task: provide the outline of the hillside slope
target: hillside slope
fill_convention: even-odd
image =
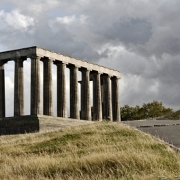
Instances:
[[[115,123],[106,123],[102,122],[75,127],[46,133],[38,133],[21,135],[5,136],[0,137],[0,180],[15,179],[21,180],[28,179],[35,180],[39,179],[43,180],[50,179],[66,180],[87,179],[91,180],[100,179],[100,180],[107,179],[117,179],[130,180],[135,179],[139,180],[158,179],[165,179],[165,177],[172,179],[180,178],[180,155],[164,144],[157,141],[148,135],[124,125]]]

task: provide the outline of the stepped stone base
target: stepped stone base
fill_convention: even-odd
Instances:
[[[24,116],[10,117],[0,118],[0,135],[20,134],[37,132],[50,131],[55,129],[59,129],[70,126],[75,126],[83,124],[92,123],[94,122],[90,121],[80,120],[75,119],[65,118],[49,116],[41,115],[36,116],[32,115],[26,115],[28,116]]]

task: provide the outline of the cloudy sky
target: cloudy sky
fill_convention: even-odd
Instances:
[[[180,109],[180,97],[179,93],[180,85],[180,24],[180,0],[97,0],[40,0],[1,0],[0,5],[0,51],[3,51],[36,45],[48,49],[105,66],[119,70],[121,73],[120,88],[121,106],[128,104],[134,106],[153,101],[154,100],[162,101],[164,105],[172,108],[176,110]],[[14,63],[10,62],[5,66],[6,72],[6,92],[8,93],[6,105],[7,109],[11,109],[12,104]],[[30,61],[25,61],[25,72],[27,73],[25,77],[25,94],[29,87],[29,69]]]

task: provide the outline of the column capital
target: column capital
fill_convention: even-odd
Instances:
[[[9,61],[7,60],[0,60],[0,66],[1,66],[7,63]]]
[[[61,64],[67,65],[67,62],[60,61],[58,60],[54,60],[53,64],[58,65],[63,65]]]
[[[104,73],[100,71],[93,71],[95,70],[91,71],[91,74],[100,74],[100,75]]]
[[[121,78],[116,76],[111,76],[111,79],[115,79],[119,80]]]
[[[42,57],[40,56],[33,55],[28,58],[33,59],[37,59],[41,60]]]
[[[107,77],[112,78],[112,75],[106,74],[105,75],[104,73],[100,75],[103,77]]]
[[[68,65],[66,65],[68,69],[69,67],[69,69],[73,67],[76,67],[77,69],[81,68],[81,66],[73,64],[67,64]]]
[[[19,61],[23,62],[24,61],[28,59],[25,57],[18,57],[14,59],[14,62]]]
[[[47,57],[41,57],[41,59],[40,60],[44,62],[46,61],[50,61],[51,62],[55,61],[55,59]]]
[[[85,71],[89,71],[89,72],[93,70],[89,68],[80,67],[79,70],[79,71],[83,72],[83,71],[87,72]]]

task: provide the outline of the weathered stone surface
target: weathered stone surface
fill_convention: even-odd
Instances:
[[[46,115],[53,116],[53,102],[52,85],[52,59],[46,58],[41,59],[43,62],[43,114]]]
[[[119,101],[120,103],[119,96],[119,87],[118,80],[120,80],[116,77],[112,77],[112,89],[111,87],[112,91],[111,89],[112,93],[112,103],[113,117],[113,121],[121,121],[120,114],[120,108]]]
[[[31,115],[36,115],[41,114],[41,110],[40,95],[40,59],[42,58],[38,57],[34,56],[35,57],[31,57]]]
[[[103,78],[103,119],[109,120],[112,121],[112,107],[111,96],[110,81],[110,76],[108,75],[104,75]]]
[[[25,57],[30,58],[33,56],[45,57],[55,59],[61,61],[68,64],[72,64],[77,66],[82,67],[107,74],[120,78],[120,74],[118,71],[105,67],[99,65],[84,61],[58,53],[54,52],[38,47],[34,46],[35,47],[32,47],[20,49],[10,51],[2,52],[0,54],[0,59],[3,60],[11,60],[21,56],[21,57]]]
[[[23,65],[23,61],[26,59],[18,57],[20,58],[18,58],[14,60],[15,62],[15,68],[14,85],[14,116],[20,116],[24,115],[24,82]]]
[[[66,118],[67,117],[66,100],[66,81],[65,72],[66,64],[63,63],[59,61],[55,61],[55,63],[57,67],[57,115],[58,117],[62,117]]]
[[[38,116],[33,116],[29,115],[31,116],[20,116],[12,117],[0,118],[0,135],[15,134],[23,133],[38,132],[39,130],[39,121]]]
[[[81,89],[81,119],[86,120],[91,120],[91,113],[90,98],[90,86],[89,82],[90,80],[89,75],[90,77],[90,71],[86,69],[82,68],[81,70],[82,74]]]
[[[76,66],[68,66],[68,67],[70,70],[70,118],[79,119],[80,115],[79,110],[79,104],[78,89],[78,77],[77,75],[78,71],[78,67]]]
[[[101,121],[102,119],[102,108],[101,93],[101,86],[100,73],[96,72],[94,72],[93,75],[93,120],[97,120]]]
[[[0,117],[5,117],[5,77],[4,68],[4,63],[5,65],[6,61],[0,61]]]

